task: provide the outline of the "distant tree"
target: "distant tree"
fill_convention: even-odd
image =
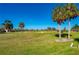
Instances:
[[[52,28],[50,27],[48,27],[47,30],[52,30]]]
[[[6,32],[10,32],[13,28],[13,24],[12,24],[11,20],[5,20],[3,24],[4,25],[4,29]]]
[[[79,31],[79,25],[75,24],[76,25],[72,27],[71,30],[75,31],[75,30]]]
[[[55,29],[57,28],[52,28],[53,31],[57,30]]]
[[[62,30],[65,31],[66,31],[66,27]]]
[[[24,22],[20,22],[19,25],[20,29],[23,30],[24,30],[25,25]]]

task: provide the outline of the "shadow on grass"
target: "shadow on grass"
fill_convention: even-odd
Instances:
[[[73,40],[79,43],[79,38],[76,38]]]
[[[4,32],[0,32],[0,34],[2,34],[6,33],[5,30]]]
[[[68,34],[61,34],[61,37],[67,37],[68,39]],[[57,37],[59,37],[59,34],[54,35]],[[70,36],[72,36],[71,34]]]

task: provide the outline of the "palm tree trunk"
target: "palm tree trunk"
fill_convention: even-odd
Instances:
[[[61,31],[60,24],[58,24],[59,34],[59,39],[61,39]]]
[[[68,39],[70,39],[70,21],[68,19]]]

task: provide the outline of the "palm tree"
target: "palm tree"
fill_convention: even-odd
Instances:
[[[55,20],[58,24],[59,34],[59,39],[61,39],[61,30],[60,26],[62,22],[64,22],[66,18],[65,10],[66,9],[62,7],[58,7],[54,9],[53,14],[52,16],[54,17],[52,17],[54,22]]]
[[[70,39],[70,20],[76,18],[79,14],[78,15],[79,12],[77,8],[74,4],[70,3],[68,5],[67,3],[65,7],[66,11],[67,12],[65,12],[67,17],[68,23],[68,39]]]
[[[5,31],[8,32],[12,30],[13,29],[13,25],[11,21],[9,20],[5,20],[3,24],[4,26]]]
[[[23,30],[25,25],[24,26],[24,22],[20,22],[19,25],[20,29]]]

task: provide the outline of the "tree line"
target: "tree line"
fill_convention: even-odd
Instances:
[[[18,25],[18,26],[17,30],[15,27],[14,29],[14,25],[11,20],[5,20],[0,27],[1,27],[0,30],[0,32],[9,32],[22,31],[38,31],[40,30],[38,29],[34,30],[36,29],[31,29],[27,30],[29,29],[24,29],[25,25],[25,23],[24,22],[20,22]],[[39,29],[42,31],[46,30],[49,31],[49,30],[52,31],[52,30],[55,31],[56,29],[57,28],[47,27],[47,29]]]

